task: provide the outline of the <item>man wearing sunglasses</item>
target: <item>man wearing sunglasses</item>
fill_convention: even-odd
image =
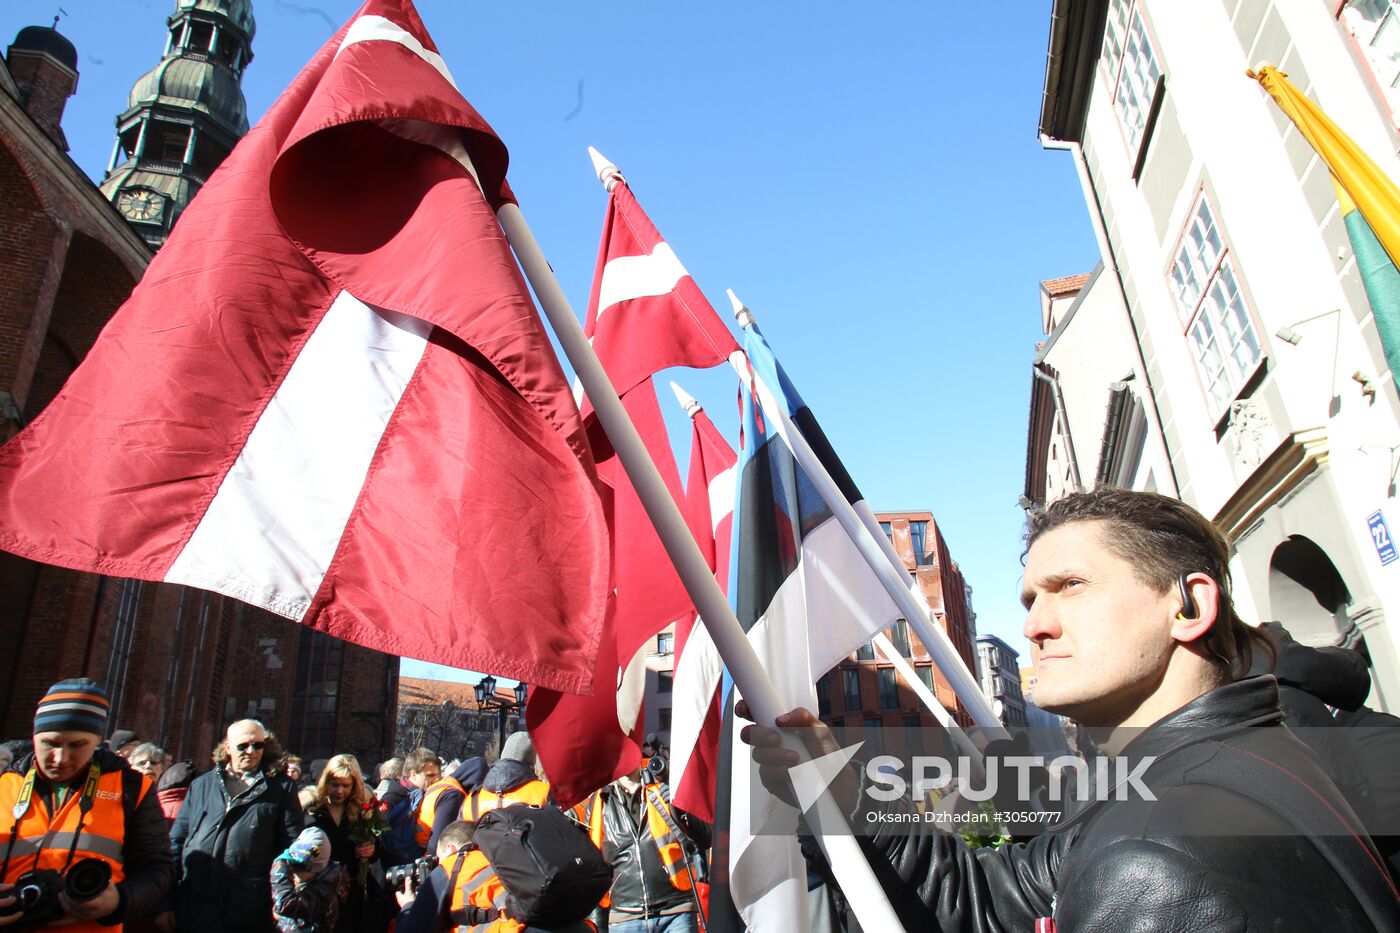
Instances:
[[[174,929],[215,933],[261,933],[274,930],[269,874],[273,859],[296,839],[305,822],[293,782],[280,772],[284,755],[274,736],[259,721],[249,719],[232,723],[214,755],[216,768],[194,780],[170,834],[179,872]]]

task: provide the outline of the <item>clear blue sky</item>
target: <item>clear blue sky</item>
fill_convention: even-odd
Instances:
[[[862,8],[843,3],[480,3],[467,0],[418,0],[417,7],[464,93],[510,147],[512,188],[578,313],[586,306],[604,206],[585,148],[593,144],[623,169],[639,199],[717,309],[728,314],[727,286],[747,302],[865,495],[876,509],[931,509],[971,586],[980,627],[1023,649],[1019,601],[1021,509],[1031,364],[1039,338],[1038,282],[1091,269],[1097,254],[1069,154],[1041,150],[1037,134],[1051,1],[1037,0],[992,18],[981,4],[888,3]],[[81,77],[63,121],[75,161],[97,181],[106,168],[115,120],[134,81],[158,62],[173,0],[24,0],[0,6],[0,40],[7,44],[24,24],[48,24],[60,4],[68,12],[58,27],[78,48]],[[359,6],[358,0],[255,0],[254,58],[243,81],[251,120],[255,122],[313,53]],[[732,440],[737,426],[733,377],[726,370],[677,375]],[[677,409],[673,425],[685,449],[689,430]]]

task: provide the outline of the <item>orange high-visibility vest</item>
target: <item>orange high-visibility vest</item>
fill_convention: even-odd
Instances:
[[[462,810],[462,819],[476,822],[482,813],[515,804],[527,804],[537,806],[544,806],[549,800],[550,789],[548,783],[533,779],[500,795],[483,787],[475,789],[464,802]]]
[[[464,852],[454,853],[441,861],[441,866],[448,874],[452,887],[449,901],[450,917],[458,933],[518,933],[526,929],[525,924],[505,916],[503,912],[506,900],[506,891],[484,854],[475,848]],[[495,913],[494,919],[476,924],[465,922],[468,917],[467,908],[477,908]]]
[[[435,819],[435,812],[442,793],[452,788],[465,795],[465,790],[462,784],[453,778],[446,776],[425,790],[418,813],[415,840],[418,846],[426,847],[430,839]]]
[[[125,807],[122,769],[97,774],[90,807],[85,816],[82,812],[82,800],[87,794],[86,785],[74,789],[53,815],[38,794],[32,796],[23,814],[16,818],[15,810],[28,776],[17,772],[0,773],[0,859],[4,862],[3,882],[10,883],[35,868],[63,871],[82,858],[97,858],[111,866],[113,883],[123,880],[123,845],[125,837]],[[121,925],[103,926],[94,921],[64,925],[69,933],[97,933],[123,930]],[[143,776],[133,810],[151,789],[151,780]]]

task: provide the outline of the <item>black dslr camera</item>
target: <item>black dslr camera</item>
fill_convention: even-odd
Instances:
[[[644,768],[644,778],[647,783],[661,783],[666,780],[668,764],[667,759],[661,755],[652,755],[648,759]]]
[[[416,893],[426,881],[431,872],[440,862],[435,855],[428,854],[411,863],[390,868],[385,873],[385,880],[390,890]]]
[[[7,932],[35,928],[61,919],[65,913],[58,894],[63,893],[73,902],[82,903],[94,899],[105,890],[111,879],[112,871],[108,863],[96,858],[84,858],[76,862],[64,873],[51,869],[36,869],[19,876],[13,883],[15,888],[10,894],[16,898],[16,902],[0,910],[0,917],[21,913],[21,919],[5,928]]]

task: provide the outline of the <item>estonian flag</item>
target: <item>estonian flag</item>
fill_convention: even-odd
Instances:
[[[739,621],[786,707],[816,708],[815,680],[902,615],[782,439],[781,408],[805,437],[854,509],[868,510],[861,495],[755,325],[748,324],[743,335],[749,370],[741,385],[741,435],[730,569],[730,599]],[[807,872],[795,832],[781,833],[781,820],[795,821],[795,813],[752,785],[746,746],[730,742],[731,801],[718,801],[719,821],[728,817],[728,857],[716,880],[727,878],[731,896],[749,929],[756,931],[806,929]]]

